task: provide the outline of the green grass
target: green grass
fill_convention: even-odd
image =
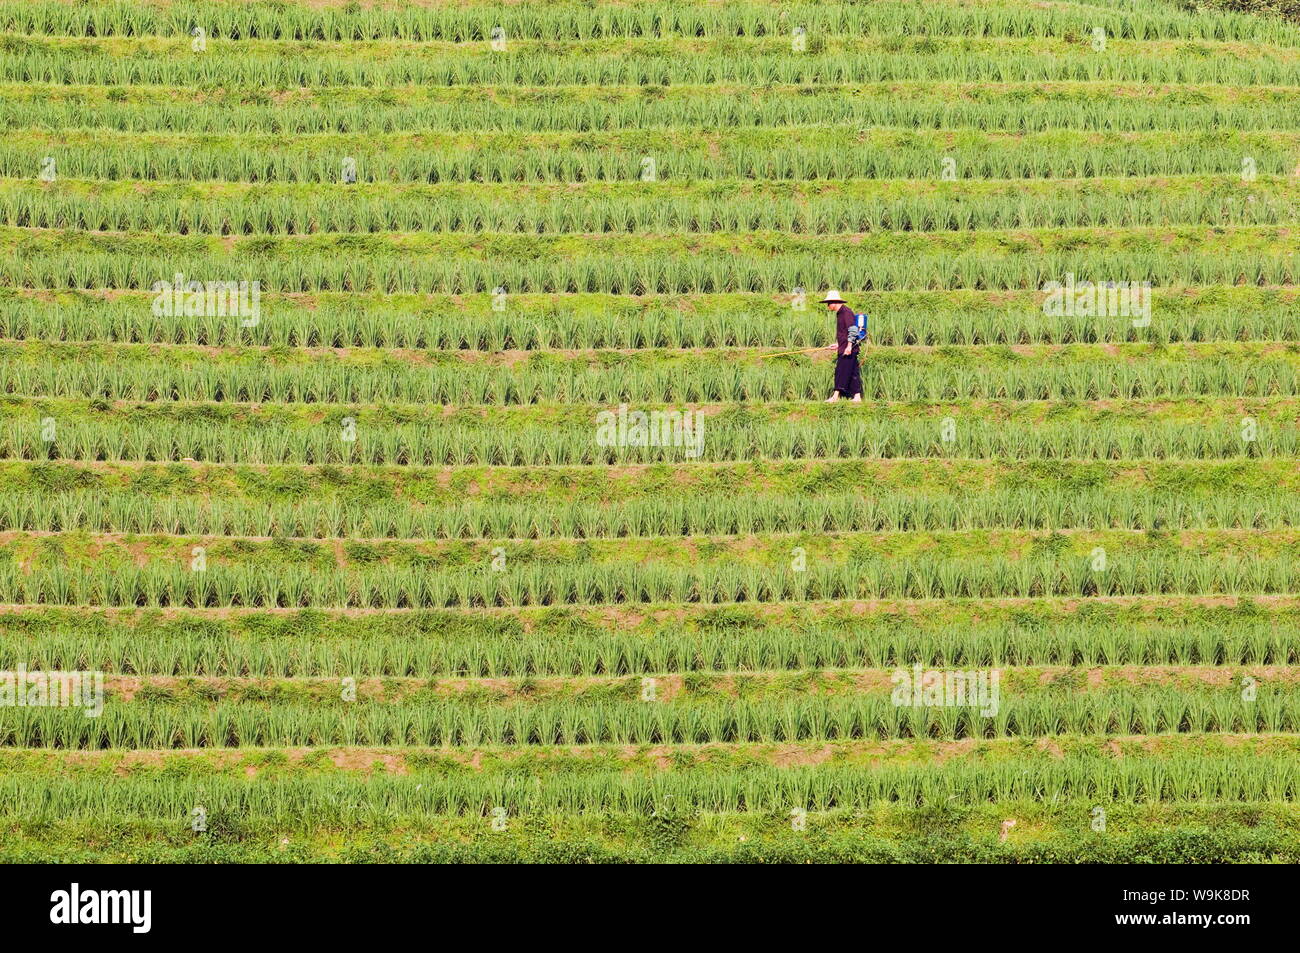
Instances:
[[[531,132],[765,127],[794,129],[834,123],[858,128],[939,129],[958,127],[1021,132],[1104,129],[1119,131],[1166,130],[1207,132],[1219,128],[1264,131],[1293,127],[1297,113],[1288,87],[1199,84],[1161,89],[1138,84],[1101,81],[975,83],[912,80],[865,84],[770,85],[762,90],[735,84],[649,86],[501,86],[297,88],[271,94],[262,87],[183,88],[137,85],[109,87],[33,83],[6,89],[6,128],[62,130],[91,127],[138,132],[205,133],[390,133],[416,130]],[[1025,98],[1031,97],[1037,108],[1025,109]]]
[[[1278,31],[1282,42],[1169,39],[1110,39],[1105,56],[1097,56],[1089,45],[1096,18],[1089,16],[1085,28],[1068,36],[977,37],[955,36],[865,36],[813,37],[805,54],[793,54],[790,35],[767,37],[514,41],[509,55],[501,56],[482,41],[462,45],[445,41],[211,41],[203,58],[193,56],[189,36],[81,38],[8,35],[0,68],[0,81],[105,85],[234,85],[266,88],[428,85],[644,85],[725,83],[749,86],[922,80],[979,81],[1106,81],[1158,84],[1294,85],[1299,44],[1292,26]]]
[[[1300,665],[1296,607],[1289,599],[1193,600],[1163,596],[1118,600],[956,600],[945,603],[886,602],[869,614],[853,603],[645,606],[635,612],[578,606],[492,610],[352,612],[305,610],[266,613],[256,610],[97,610],[34,606],[0,615],[1,661],[8,669],[100,670],[130,675],[340,678],[340,673],[403,678],[523,678],[880,668],[918,664],[936,667],[1154,665]]]
[[[19,460],[85,460],[275,464],[496,465],[533,467],[578,464],[867,458],[1160,459],[1236,460],[1295,456],[1300,435],[1292,426],[1297,402],[1291,399],[1243,399],[1091,402],[993,401],[886,403],[831,407],[818,403],[703,406],[699,453],[687,445],[603,445],[598,441],[597,414],[608,407],[575,404],[461,408],[408,405],[272,405],[176,402],[137,404],[9,397],[0,399],[0,455]]]

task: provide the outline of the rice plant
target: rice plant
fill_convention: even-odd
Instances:
[[[0,9],[0,28],[13,33],[73,36],[185,36],[194,22],[204,22],[212,38],[348,41],[394,38],[418,42],[487,40],[496,25],[513,38],[536,40],[702,37],[707,38],[785,36],[789,31],[788,17],[769,4],[746,2],[723,7],[650,3],[628,7],[525,3],[502,10],[475,4],[451,7],[355,8],[340,4],[314,8],[292,4],[248,3],[235,7],[189,2],[160,7],[122,0],[83,11],[47,0],[35,3],[5,3]],[[1087,11],[1063,7],[1025,13],[1012,7],[915,6],[897,1],[864,6],[842,3],[797,5],[799,17],[811,30],[842,35],[988,37],[1069,37],[1088,33],[1097,24],[1118,38],[1237,40],[1300,45],[1295,28],[1281,21],[1263,20],[1231,12],[1191,13],[1170,7]]]
[[[0,79],[6,82],[92,85],[239,86],[255,88],[441,86],[649,86],[731,84],[749,87],[947,80],[956,82],[1109,81],[1159,86],[1167,84],[1294,85],[1298,68],[1285,47],[1259,43],[1223,48],[1221,55],[1174,55],[1184,44],[1177,41],[1113,40],[1111,56],[1096,57],[1084,39],[1093,27],[1092,19],[1078,37],[847,36],[801,55],[792,55],[788,30],[775,37],[739,37],[726,40],[641,38],[621,40],[516,41],[517,55],[496,58],[485,41],[469,47],[442,40],[413,45],[400,41],[270,41],[251,39],[215,44],[204,58],[191,57],[189,37],[115,37],[69,40],[63,37],[21,36],[8,40],[9,52],[0,63]]]
[[[1297,205],[1285,195],[1285,179],[1268,177],[1246,184],[1238,177],[1193,177],[1176,180],[1085,179],[1068,183],[1035,181],[993,187],[960,181],[932,195],[929,184],[867,188],[852,182],[811,184],[792,195],[780,183],[718,183],[686,187],[594,182],[579,190],[541,186],[508,190],[500,186],[370,184],[342,193],[333,185],[191,186],[66,180],[54,186],[16,183],[0,190],[0,224],[25,227],[247,235],[262,234],[294,235],[337,232],[511,232],[525,234],[676,232],[700,233],[766,230],[815,235],[877,231],[938,231],[980,228],[1131,227],[1174,224],[1245,225],[1290,223],[1297,219]]]
[[[844,742],[879,740],[1041,737],[1063,734],[1116,735],[1219,732],[1223,733],[1294,732],[1300,727],[1300,711],[1294,691],[1266,691],[1248,705],[1233,691],[1210,694],[1154,689],[1086,693],[1078,696],[1002,696],[994,716],[973,706],[953,709],[898,706],[885,694],[842,699],[799,698],[648,705],[643,701],[601,702],[568,701],[488,705],[442,701],[311,704],[218,701],[210,705],[107,700],[102,715],[92,719],[76,708],[26,708],[9,713],[0,726],[0,747],[81,749],[85,750],[359,745],[369,747],[533,747],[611,744],[628,745],[769,744],[815,741]]]
[[[514,132],[455,133],[309,134],[287,141],[279,134],[218,135],[71,129],[26,129],[0,143],[0,176],[29,179],[40,170],[45,156],[55,155],[61,176],[96,180],[340,184],[342,156],[355,158],[357,184],[627,183],[640,181],[647,152],[655,159],[657,179],[666,182],[731,182],[738,179],[783,181],[940,178],[942,168],[936,157],[950,156],[964,180],[1240,175],[1242,154],[1249,153],[1260,176],[1289,175],[1300,136],[1280,131],[1208,132],[1039,132],[873,128],[862,133],[861,148],[846,151],[833,131],[812,126],[777,130],[742,128],[719,131],[712,150],[687,130],[534,133],[523,136]],[[7,59],[0,60],[0,80],[24,82],[4,74]],[[165,62],[193,62],[179,55]]]
[[[171,618],[118,614],[109,619],[83,613],[61,617],[45,611],[1,617],[0,666],[8,670],[102,671],[133,676],[330,678],[346,672],[358,676],[431,679],[444,678],[622,677],[674,673],[747,673],[870,668],[988,668],[1008,666],[1294,666],[1300,663],[1300,641],[1292,620],[1282,617],[1254,620],[1088,621],[1072,617],[1047,625],[979,621],[904,628],[886,616],[847,627],[816,616],[797,625],[766,623],[730,629],[662,624],[635,635],[596,626],[533,624],[537,632],[521,632],[514,618],[464,613],[377,613],[360,617],[309,612],[265,618],[252,613],[221,618],[194,611]]]
[[[1294,756],[1254,753],[1208,757],[1184,752],[1129,758],[1078,757],[983,763],[885,765],[870,771],[854,766],[724,768],[647,774],[610,771],[548,773],[544,778],[421,771],[404,776],[355,777],[342,774],[239,780],[218,774],[169,778],[125,777],[105,786],[100,778],[59,779],[47,776],[0,778],[0,801],[7,815],[33,822],[90,820],[107,815],[126,821],[144,820],[182,822],[193,804],[204,803],[212,812],[245,818],[248,831],[335,829],[367,830],[376,824],[399,824],[430,816],[470,814],[484,818],[503,803],[519,814],[567,813],[646,816],[669,795],[689,809],[711,812],[788,812],[790,804],[807,805],[810,810],[862,809],[883,804],[919,806],[951,802],[968,805],[1015,801],[1035,803],[1069,799],[1090,803],[1145,804],[1203,802],[1293,801],[1300,792],[1300,765]]]
[[[789,349],[817,345],[827,340],[826,322],[819,312],[790,308],[791,298],[749,294],[688,296],[675,302],[651,296],[632,301],[612,295],[510,296],[515,321],[493,321],[489,298],[468,297],[343,294],[261,296],[262,320],[250,327],[222,315],[152,314],[152,292],[104,296],[94,291],[47,296],[0,291],[0,336],[20,340],[283,347],[349,347],[495,351],[503,350],[767,347]],[[1152,289],[1152,312],[1161,317],[1142,329],[1123,319],[1044,314],[1040,292],[937,291],[861,293],[861,306],[872,315],[872,340],[883,346],[1006,345],[1147,342],[1158,344],[1241,341],[1296,341],[1300,309],[1292,289],[1232,287]]]
[[[0,532],[73,532],[332,540],[501,539],[651,539],[677,536],[785,533],[918,532],[1016,529],[1031,530],[1110,529],[1161,531],[1192,529],[1300,529],[1300,500],[1274,492],[1192,496],[1182,493],[1135,494],[1130,486],[1103,491],[1011,490],[954,497],[933,493],[890,493],[865,502],[858,494],[792,495],[695,494],[671,500],[653,496],[616,503],[494,501],[430,506],[395,503],[356,503],[332,499],[223,501],[169,496],[150,500],[129,489],[114,493],[87,491],[53,493],[0,491]]]

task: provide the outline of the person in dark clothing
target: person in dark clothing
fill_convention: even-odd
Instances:
[[[836,344],[831,346],[837,353],[833,390],[826,402],[837,402],[841,395],[851,398],[853,402],[861,402],[863,391],[858,354],[861,343],[866,340],[865,335],[860,341],[850,340],[850,330],[856,323],[856,314],[847,305],[838,290],[830,290],[822,301],[836,317]]]

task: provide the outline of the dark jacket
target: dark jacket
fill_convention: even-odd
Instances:
[[[841,304],[836,313],[836,335],[838,347],[838,354],[842,356],[845,347],[849,344],[848,333],[850,328],[856,321],[856,313],[845,304]],[[849,355],[856,355],[861,344],[855,343]]]

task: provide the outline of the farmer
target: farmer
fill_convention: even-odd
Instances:
[[[843,395],[851,398],[853,402],[862,402],[862,386],[858,353],[860,341],[851,338],[850,331],[857,323],[857,315],[847,305],[838,290],[831,289],[822,301],[836,316],[836,331],[837,343],[829,346],[837,352],[833,391],[826,402],[835,402]],[[861,341],[866,341],[865,328]]]

